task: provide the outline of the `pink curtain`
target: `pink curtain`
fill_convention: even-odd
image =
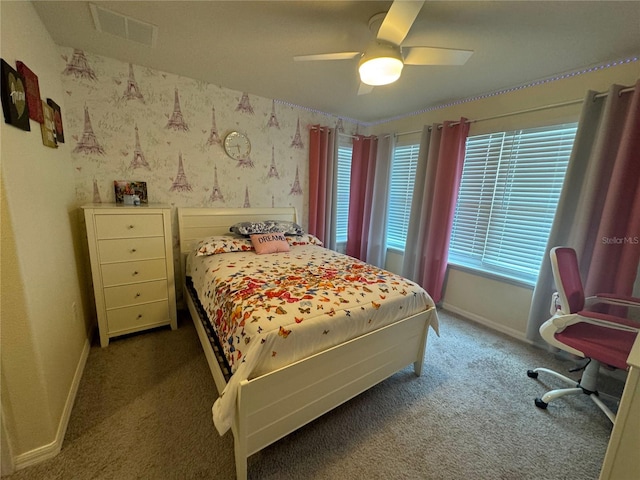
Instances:
[[[585,286],[587,294],[616,292],[621,295],[632,295],[640,256],[640,81],[638,81],[633,95],[629,95],[628,108],[624,115],[625,120],[612,126],[622,130],[618,151],[614,160],[598,231]]]
[[[346,254],[362,260],[366,260],[373,196],[376,157],[378,141],[376,137],[366,137],[359,135],[353,139],[353,148],[351,170],[349,205]]]
[[[548,253],[553,246],[568,246],[575,249],[580,263],[581,276],[587,296],[599,293],[614,293],[620,295],[632,295],[640,257],[640,79],[631,91],[622,86],[614,84],[604,96],[590,90],[586,95],[561,195],[550,234],[545,255],[534,292],[527,327],[527,338],[543,344],[538,332],[540,325],[549,318],[549,303],[555,288]]]
[[[443,289],[447,266],[449,242],[464,160],[466,139],[469,131],[469,123],[463,118],[458,122],[447,121],[440,128],[437,124],[424,129],[420,148],[413,199],[403,263],[403,275],[415,281],[425,288],[437,304],[442,298]]]
[[[330,220],[332,204],[331,190],[333,186],[334,153],[335,133],[331,128],[314,124],[310,129],[309,152],[309,214],[308,231],[316,236],[330,248],[331,240],[331,224]]]

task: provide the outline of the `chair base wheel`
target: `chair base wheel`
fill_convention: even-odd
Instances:
[[[538,377],[538,372],[537,372],[533,370],[527,370],[527,376],[530,378],[537,379]]]
[[[548,405],[548,403],[543,401],[541,398],[535,398],[534,402],[537,407],[542,409],[546,409]]]

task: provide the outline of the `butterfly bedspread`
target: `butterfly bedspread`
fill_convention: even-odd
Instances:
[[[254,251],[227,253],[205,256],[189,255],[186,274],[191,277],[198,297],[219,339],[233,375],[213,407],[214,424],[222,436],[232,425],[238,385],[243,380],[256,377],[435,306],[427,292],[416,284],[402,277],[337,252],[314,245],[291,246],[290,252],[258,255]],[[437,331],[437,316],[433,315],[432,327]]]

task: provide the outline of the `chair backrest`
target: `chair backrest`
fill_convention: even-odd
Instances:
[[[553,247],[550,252],[550,256],[554,279],[560,300],[560,307],[563,313],[576,313],[584,308],[585,298],[576,253],[574,249],[567,247]]]

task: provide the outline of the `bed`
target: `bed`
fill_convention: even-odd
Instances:
[[[206,237],[228,234],[230,226],[239,222],[268,220],[297,221],[295,208],[233,209],[178,208],[178,216],[181,263],[184,280],[184,298],[196,329],[220,396],[212,408],[214,423],[221,435],[229,428],[233,431],[237,479],[246,479],[248,457],[413,363],[415,374],[421,375],[429,327],[437,332],[438,322],[435,306],[426,292],[407,280],[311,243],[292,244],[290,252],[262,255],[249,251],[200,256],[194,252]],[[230,333],[230,341],[217,337],[211,325],[217,312],[217,326],[233,323],[227,317],[232,316],[242,323],[242,335]],[[260,282],[271,290],[257,294],[266,313],[256,309],[254,291],[245,294],[237,289],[255,289]],[[228,309],[211,306],[222,301],[220,284],[236,294],[227,303]],[[351,292],[338,285],[339,277],[353,277],[355,290]],[[266,271],[280,279],[275,287],[271,280],[260,280]],[[223,280],[213,280],[205,275],[214,270]],[[310,271],[310,280],[299,280],[303,271]],[[242,284],[231,284],[234,277],[242,277]],[[287,314],[293,319],[290,325],[283,320]],[[329,299],[327,283],[335,294]],[[291,341],[306,338],[304,345]],[[285,283],[294,290],[284,292]],[[226,311],[225,319],[220,319],[220,311]],[[250,298],[253,303],[249,308],[245,300]],[[258,269],[248,275],[248,267]]]

